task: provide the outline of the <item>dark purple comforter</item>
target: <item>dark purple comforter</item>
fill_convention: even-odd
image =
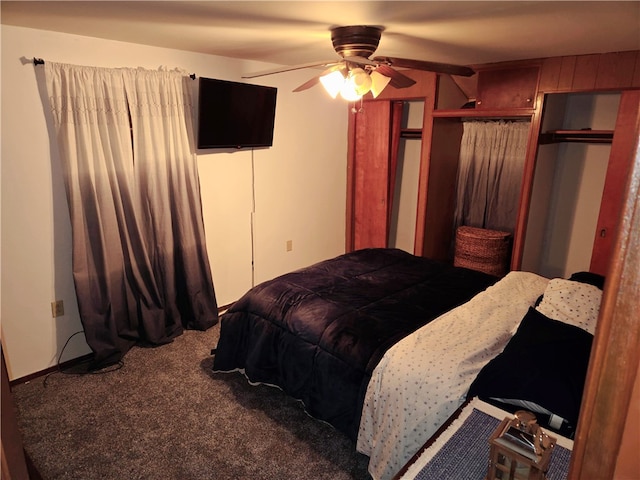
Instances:
[[[398,249],[365,249],[342,255],[284,275],[254,287],[231,307],[221,318],[221,330],[213,367],[213,371],[230,371],[242,368],[250,381],[277,385],[292,397],[302,400],[308,413],[330,423],[353,439],[357,436],[364,393],[373,370],[388,348],[404,337],[445,312],[459,305],[497,281],[496,277],[411,255]]]

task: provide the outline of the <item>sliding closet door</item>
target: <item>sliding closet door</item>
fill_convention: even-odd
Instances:
[[[637,133],[640,129],[640,90],[622,92],[608,165],[591,258],[590,271],[604,275],[606,274],[610,263],[615,235],[619,225],[624,193],[629,176],[632,160],[635,154],[633,150]]]
[[[346,251],[375,247],[397,247],[421,254],[424,231],[424,213],[428,165],[424,145],[430,142],[430,120],[425,123],[424,118],[430,118],[434,107],[437,75],[431,72],[407,70],[403,72],[417,82],[412,87],[400,89],[386,88],[377,99],[369,99],[355,105],[357,112],[350,115],[347,181],[346,242]],[[404,180],[396,177],[406,165],[398,157],[403,135],[412,134],[417,139],[421,138],[419,165],[419,172],[412,171],[413,178],[407,179],[417,184],[417,197],[411,213],[395,209],[394,198],[400,198],[400,204],[407,202],[397,188],[404,188]],[[421,128],[409,128],[404,123],[407,103],[420,102],[423,110]],[[409,234],[404,228],[411,221],[406,219],[407,214],[417,218]],[[414,235],[413,248],[409,247],[408,235]],[[399,221],[398,226],[391,227],[391,221]]]
[[[390,177],[391,165],[390,155],[391,149],[391,119],[392,103],[387,101],[364,102],[363,110],[353,115],[355,148],[351,174],[353,183],[353,194],[351,220],[352,249],[376,247],[386,247],[389,228]]]

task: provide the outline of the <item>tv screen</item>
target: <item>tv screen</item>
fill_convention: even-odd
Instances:
[[[199,149],[220,148],[265,147],[272,146],[277,92],[277,88],[200,77],[199,82],[199,109],[197,145]]]

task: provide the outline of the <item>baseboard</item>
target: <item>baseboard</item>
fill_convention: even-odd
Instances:
[[[51,367],[41,371],[35,372],[26,376],[15,379],[10,381],[10,385],[11,387],[15,385],[22,384],[57,371],[69,368],[91,360],[93,358],[93,354],[87,354]],[[233,303],[218,307],[218,313],[221,314],[225,312]]]
[[[10,381],[10,386],[12,387],[15,385],[26,383],[37,378],[53,373],[57,371],[66,369],[80,364],[89,361],[93,358],[93,354],[87,354],[61,363],[48,368]]]

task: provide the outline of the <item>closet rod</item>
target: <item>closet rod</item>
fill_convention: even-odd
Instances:
[[[45,63],[45,61],[41,58],[34,57],[33,60],[33,64],[36,65],[44,65]],[[195,74],[190,74],[189,77],[195,80],[196,78],[196,74],[194,73]]]

